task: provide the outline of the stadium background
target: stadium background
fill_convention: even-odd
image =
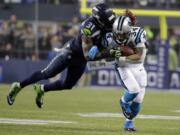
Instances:
[[[100,1],[98,0],[0,0],[0,94],[0,135],[94,135],[129,135],[129,133],[124,132],[123,127],[124,119],[119,106],[119,100],[123,93],[123,88],[118,87],[120,84],[112,68],[99,69],[95,71],[87,71],[82,78],[77,87],[70,91],[52,92],[45,93],[43,109],[39,109],[35,103],[36,94],[33,90],[32,86],[27,87],[19,93],[13,106],[9,106],[6,101],[6,97],[9,92],[10,83],[14,81],[22,80],[33,71],[44,67],[56,54],[52,49],[56,47],[62,47],[64,43],[76,34],[80,23],[88,16],[90,7]],[[147,31],[147,35],[149,43],[149,50],[145,65],[148,72],[148,89],[145,96],[142,109],[139,116],[135,119],[135,126],[138,131],[134,135],[180,135],[180,104],[179,100],[180,78],[180,21],[179,16],[180,0],[104,0],[110,6],[119,10],[115,10],[117,13],[122,14],[122,9],[131,8],[138,18],[138,25],[143,27]],[[60,75],[50,80],[58,79]],[[102,87],[90,87],[92,86],[104,86]]]
[[[76,0],[12,0],[5,0],[1,1],[0,10],[0,81],[3,83],[10,83],[14,81],[19,81],[37,69],[45,67],[45,65],[57,54],[52,50],[57,47],[61,48],[64,43],[76,35],[80,22],[89,16],[92,6],[99,2],[106,2],[110,7],[114,8],[117,14],[122,14],[124,9],[129,8],[137,15],[138,21],[138,25],[143,27],[146,31],[149,44],[149,49],[145,65],[148,72],[148,88],[171,89],[180,89],[180,38],[179,40],[180,32],[180,11],[178,11],[180,7],[180,1],[176,0],[163,0],[159,1],[153,0],[140,0],[136,1],[132,0],[84,0],[80,1]],[[78,85],[83,86],[119,86],[120,84],[115,72],[112,68],[108,68],[92,71],[87,71],[80,81]],[[58,76],[52,80],[60,77]]]

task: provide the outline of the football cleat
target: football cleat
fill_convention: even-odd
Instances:
[[[33,86],[35,91],[36,91],[37,94],[36,99],[36,105],[40,108],[42,108],[43,104],[44,91],[41,89],[41,85],[36,84]]]
[[[10,91],[7,97],[7,101],[9,105],[13,105],[14,102],[17,95],[21,89],[20,84],[18,82],[14,82],[11,86]]]
[[[131,119],[132,118],[131,114],[132,116],[132,111],[129,104],[128,103],[124,103],[121,99],[120,102],[120,103],[122,110],[122,111],[124,115],[127,119]]]
[[[135,132],[137,130],[134,128],[133,121],[129,120],[131,121],[126,121],[124,125],[124,130],[130,132]]]
[[[124,131],[131,132],[135,132],[138,131],[134,128],[124,128]]]

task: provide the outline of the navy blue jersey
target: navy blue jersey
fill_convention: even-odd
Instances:
[[[85,56],[83,55],[82,44],[82,36],[90,37],[92,39],[93,43],[93,45],[99,46],[97,47],[99,48],[101,47],[101,43],[103,35],[108,31],[103,30],[99,27],[98,26],[96,23],[96,22],[93,18],[89,18],[83,22],[80,27],[79,32],[77,36],[72,42],[70,45],[70,46],[72,50],[73,51],[78,55]]]

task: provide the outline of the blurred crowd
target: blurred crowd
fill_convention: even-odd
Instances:
[[[12,58],[24,59],[28,60],[49,59],[53,58],[57,53],[53,50],[56,48],[60,48],[70,39],[76,36],[78,32],[78,30],[81,20],[75,16],[72,20],[68,22],[38,22],[40,23],[21,21],[17,19],[16,15],[12,15],[9,20],[1,20],[0,23],[0,58],[8,60]],[[169,53],[169,69],[174,70],[178,67],[180,67],[180,39],[178,38],[180,35],[180,28],[170,28],[168,34],[168,42],[170,46]],[[158,46],[161,42],[159,34],[159,29],[147,26],[144,26],[145,31],[146,30],[149,43],[148,47],[149,51],[148,50],[148,55],[152,57],[157,57]]]
[[[0,23],[0,57],[3,58],[7,59],[7,60],[11,58],[28,59],[36,60],[37,59],[47,59],[52,57],[56,54],[53,53],[54,48],[61,48],[64,44],[67,41],[76,35],[77,35],[79,24],[79,19],[76,17],[72,18],[72,21],[65,23],[43,22],[44,23],[39,22],[38,24],[33,22],[34,23],[31,22],[19,21],[15,15],[12,15],[9,20],[1,20]]]
[[[113,7],[129,7],[129,6],[133,8],[151,8],[156,9],[154,8],[161,9],[178,9],[180,6],[180,1],[178,0],[85,0],[87,1],[89,6],[92,4],[99,2],[104,2]],[[78,4],[76,3],[83,1],[81,0],[39,0],[38,2],[41,4],[52,4],[56,5],[63,4]],[[3,4],[14,4],[12,3],[19,4],[33,4],[37,1],[35,0],[1,0],[0,3]]]
[[[39,0],[38,2],[41,4],[52,4],[57,5],[63,3],[68,3],[72,4],[78,2],[78,0]],[[3,4],[33,4],[38,0],[1,0],[0,3]]]
[[[168,31],[168,38],[166,42],[169,46],[168,54],[168,66],[169,70],[176,70],[180,68],[180,36],[180,29],[179,27],[175,27],[173,28],[169,28]],[[144,29],[146,30],[148,43],[148,59],[157,60],[158,48],[159,44],[163,41],[160,38],[160,34],[159,29],[155,28],[150,28],[149,26],[145,26]]]

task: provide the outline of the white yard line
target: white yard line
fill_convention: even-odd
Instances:
[[[56,124],[76,124],[79,122],[73,121],[67,121],[46,120],[29,119],[25,119],[9,118],[0,118],[0,123],[8,124],[12,124],[27,125],[39,125]],[[113,113],[99,112],[96,112],[92,113],[75,113],[75,115],[77,115],[81,117],[92,118],[120,118],[124,117],[123,114],[117,113]],[[136,118],[143,119],[147,119],[164,120],[180,120],[180,116],[171,116],[155,115],[140,115]],[[176,111],[180,111],[180,110],[176,110]]]
[[[180,113],[180,110],[176,110],[173,112],[177,112]]]
[[[14,124],[27,125],[39,125],[54,124],[77,124],[77,122],[73,121],[61,121],[47,120],[40,120],[26,119],[22,119],[8,118],[0,118],[0,123],[10,124]]]
[[[104,117],[109,118],[107,117],[111,118],[124,117],[123,114],[115,113],[109,113],[101,112],[103,113],[99,112],[94,112],[96,113],[77,113],[75,114],[81,117],[85,117],[98,118],[102,118]],[[180,116],[171,116],[155,115],[142,115],[144,114],[140,115],[136,118],[143,119],[150,119],[165,120],[180,120]]]

